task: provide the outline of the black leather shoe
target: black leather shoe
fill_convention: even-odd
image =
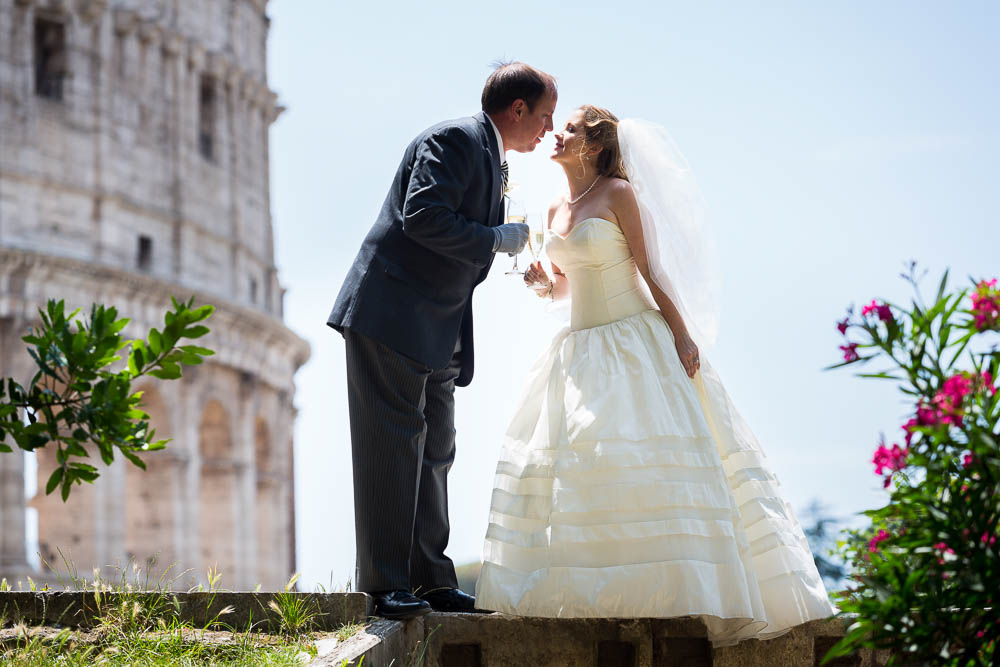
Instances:
[[[404,620],[427,614],[432,611],[431,605],[427,602],[406,591],[390,591],[371,594],[375,601],[375,615],[394,620]]]
[[[480,613],[482,612],[475,608],[475,597],[467,594],[459,589],[455,588],[442,588],[429,591],[419,596],[424,600],[436,611],[443,612]]]

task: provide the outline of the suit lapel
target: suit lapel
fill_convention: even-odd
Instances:
[[[500,225],[502,212],[501,181],[499,147],[490,121],[483,112],[479,112],[475,116],[479,122],[482,144],[490,159],[490,167],[489,171],[490,183],[489,191],[490,193],[489,212],[487,220],[490,226]]]

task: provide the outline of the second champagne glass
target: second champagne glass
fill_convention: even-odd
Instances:
[[[526,224],[528,220],[526,209],[523,203],[516,201],[510,201],[507,212],[506,223],[517,223]],[[514,265],[510,270],[506,272],[506,275],[523,275],[523,271],[518,268],[518,255],[514,254]]]
[[[546,238],[547,216],[539,214],[532,217],[529,227],[529,239],[528,246],[532,255],[533,263],[540,260],[545,243]]]

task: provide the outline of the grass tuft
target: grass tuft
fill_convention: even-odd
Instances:
[[[179,601],[171,591],[176,582],[188,572],[176,573],[172,565],[156,575],[155,558],[143,565],[132,562],[107,578],[97,569],[89,579],[79,574],[71,560],[60,552],[65,570],[61,572],[47,565],[66,589],[92,594],[97,611],[90,629],[39,627],[32,628],[0,613],[0,663],[27,667],[57,665],[76,667],[141,665],[194,667],[204,665],[226,667],[238,665],[289,666],[303,664],[304,658],[317,655],[312,632],[321,613],[316,599],[293,592],[299,575],[295,574],[269,604],[277,619],[278,631],[273,634],[261,631],[267,626],[262,620],[251,621],[246,628],[230,627],[223,621],[235,610],[229,605],[199,627],[181,619]],[[207,573],[208,591],[214,593],[221,591],[222,574],[214,567]],[[364,626],[353,624],[335,631],[337,638],[352,636]],[[0,591],[12,589],[7,580],[1,580]],[[38,590],[36,583],[28,579],[30,590]]]

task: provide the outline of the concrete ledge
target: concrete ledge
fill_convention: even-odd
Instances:
[[[84,628],[94,627],[103,611],[116,606],[127,600],[137,602],[147,608],[153,606],[163,609],[163,616],[174,616],[199,628],[208,627],[214,620],[218,624],[242,630],[252,626],[262,629],[277,629],[278,615],[268,605],[275,597],[274,593],[197,592],[193,593],[98,593],[92,592],[0,592],[0,615],[7,624],[22,622],[32,625],[59,625]],[[292,593],[297,598],[308,600],[318,614],[315,619],[315,628],[319,630],[332,630],[347,624],[362,622],[371,614],[371,597],[362,593],[334,593],[330,594]],[[219,614],[228,607],[232,608],[229,613]]]
[[[413,658],[419,654],[425,634],[424,618],[418,618],[407,622],[376,619],[362,631],[341,643],[334,640],[317,642],[317,654],[308,667],[347,667],[392,665],[402,667],[416,662]]]
[[[509,667],[513,665],[544,665],[548,667],[815,667],[833,644],[844,635],[849,619],[831,619],[804,624],[777,638],[762,641],[750,640],[731,647],[712,649],[703,623],[697,618],[657,619],[556,619],[516,617],[499,614],[432,614],[408,622],[377,620],[364,631],[342,643],[322,646],[312,666],[359,665],[378,667],[414,664],[414,657],[424,652],[423,667]],[[879,667],[885,665],[889,655],[864,651],[832,662],[832,667]]]
[[[366,627],[347,640],[323,639],[316,642],[317,653],[310,664],[320,667],[330,666],[399,667],[422,660],[423,667],[508,667],[512,665],[544,665],[551,667],[812,667],[817,666],[826,652],[843,636],[850,619],[831,619],[804,624],[775,639],[745,641],[735,646],[712,649],[703,623],[697,618],[655,619],[559,619],[518,617],[499,614],[454,614],[434,613],[407,622],[371,619],[372,599],[363,593],[312,594],[295,592],[294,596],[309,601],[319,613],[313,629],[328,632],[350,623],[367,623]],[[102,614],[125,602],[135,602],[203,629],[213,624],[243,631],[251,626],[264,631],[278,629],[278,616],[269,606],[274,593],[111,593],[98,595],[93,592],[0,592],[0,614],[8,626],[19,621],[33,626],[58,625],[89,629],[98,623]],[[832,667],[882,667],[890,657],[883,652],[864,651],[832,662]],[[228,606],[233,610],[220,615]]]

